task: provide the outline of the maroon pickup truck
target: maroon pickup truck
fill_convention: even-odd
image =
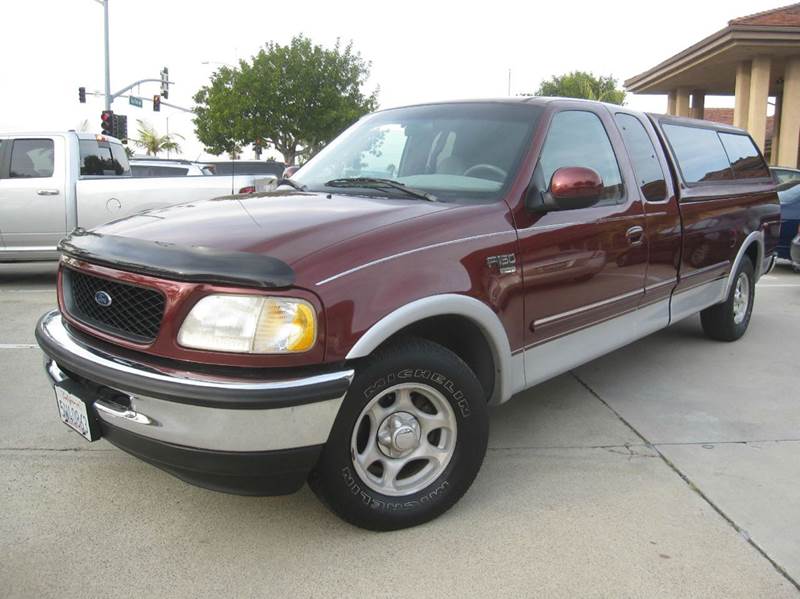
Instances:
[[[88,231],[76,230],[61,245],[57,309],[42,316],[36,331],[62,420],[89,440],[101,438],[191,483],[229,492],[267,495],[295,492],[305,481],[337,514],[360,527],[385,531],[423,523],[446,511],[468,490],[482,463],[488,439],[487,406],[503,403],[519,392],[698,312],[710,338],[733,342],[748,329],[757,279],[771,268],[781,218],[776,191],[761,153],[744,131],[707,122],[638,113],[622,107],[578,100],[529,98],[509,100],[437,103],[381,111],[361,119],[272,193],[225,197],[143,213]]]

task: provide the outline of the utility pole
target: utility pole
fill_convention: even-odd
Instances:
[[[511,94],[511,68],[509,68],[508,71],[508,95],[510,98]]]

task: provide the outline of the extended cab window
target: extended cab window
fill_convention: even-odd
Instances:
[[[663,124],[662,128],[675,155],[680,170],[685,182],[690,183],[731,180],[733,175],[727,155],[720,139],[715,130],[698,127],[667,124]]]
[[[18,139],[12,141],[11,157],[9,173],[9,178],[45,178],[53,176],[54,168],[54,144],[52,139]]]
[[[623,141],[628,151],[637,180],[643,196],[649,201],[661,201],[665,199],[667,191],[665,177],[654,146],[642,123],[634,116],[622,113],[616,113],[615,119],[623,137]]]
[[[80,173],[84,176],[109,176],[130,175],[130,168],[126,153],[120,144],[91,139],[83,139],[79,141],[81,166]]]
[[[556,170],[566,167],[586,167],[595,170],[602,179],[605,189],[601,197],[601,204],[617,203],[623,196],[623,187],[619,167],[610,141],[600,118],[592,112],[582,111],[565,111],[554,115],[539,161],[542,180],[548,189],[552,177]]]
[[[735,179],[744,179],[770,177],[768,168],[752,140],[749,136],[744,134],[724,133],[720,132],[719,135],[732,167]]]

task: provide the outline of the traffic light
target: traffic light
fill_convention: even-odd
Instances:
[[[78,88],[79,94],[79,102],[82,103],[86,103],[86,92],[85,87],[80,87]]]
[[[161,101],[161,96],[157,95],[153,95],[153,110],[154,112],[158,112],[160,111]]]
[[[164,67],[160,73],[161,79],[161,95],[164,99],[168,99],[169,89],[168,68]]]
[[[115,137],[124,143],[127,143],[127,115],[114,114],[112,120],[112,136]]]
[[[103,135],[113,136],[113,128],[114,114],[112,110],[106,110],[101,113],[101,131]]]

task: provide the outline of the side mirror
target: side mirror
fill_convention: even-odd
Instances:
[[[543,194],[543,203],[546,210],[569,210],[589,207],[598,202],[605,188],[602,179],[596,171],[590,168],[580,167],[564,167],[555,171],[550,181],[549,192]]]
[[[291,178],[292,174],[293,175],[298,171],[300,167],[296,165],[294,165],[285,168],[282,175],[282,178],[286,179]]]

